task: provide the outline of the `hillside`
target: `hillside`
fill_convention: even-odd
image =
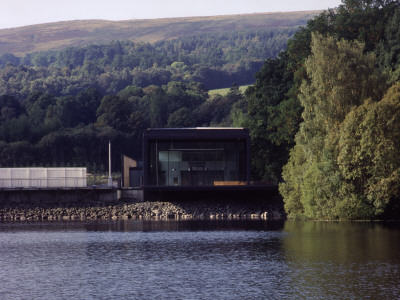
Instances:
[[[307,21],[320,13],[320,11],[306,11],[302,12],[264,13],[220,16],[155,19],[120,21],[90,20],[68,21],[27,26],[0,30],[0,55],[10,53],[20,57],[28,53],[53,49],[60,49],[72,46],[83,46],[95,43],[105,43],[114,40],[125,40],[149,42],[172,39],[194,34],[236,31],[244,31],[305,26]]]

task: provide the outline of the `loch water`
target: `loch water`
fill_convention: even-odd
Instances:
[[[0,222],[0,299],[400,299],[400,222],[323,222],[247,220],[152,220],[118,220],[114,221],[78,222]]]

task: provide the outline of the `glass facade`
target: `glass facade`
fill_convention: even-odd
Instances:
[[[205,186],[228,185],[245,185],[248,179],[247,164],[247,139],[213,140],[198,140],[148,139],[145,151],[147,151],[147,185],[152,186]]]

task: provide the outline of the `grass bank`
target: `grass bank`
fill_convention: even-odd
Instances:
[[[208,93],[210,96],[218,94],[222,96],[223,96],[227,95],[230,89],[231,88],[223,88],[221,89],[208,90],[210,91]],[[242,85],[244,86],[239,86],[239,89],[243,94],[245,91],[250,85]]]

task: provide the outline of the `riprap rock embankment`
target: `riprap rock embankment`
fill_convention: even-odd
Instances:
[[[264,201],[209,201],[205,200],[199,201],[188,201],[150,202],[120,201],[101,203],[90,202],[82,204],[77,203],[51,204],[30,205],[26,204],[14,204],[0,205],[0,220],[6,221],[23,220],[87,220],[110,219],[168,219],[172,218],[177,219],[204,218],[261,218],[265,219],[278,218],[284,218],[285,216],[281,199],[276,198]]]

